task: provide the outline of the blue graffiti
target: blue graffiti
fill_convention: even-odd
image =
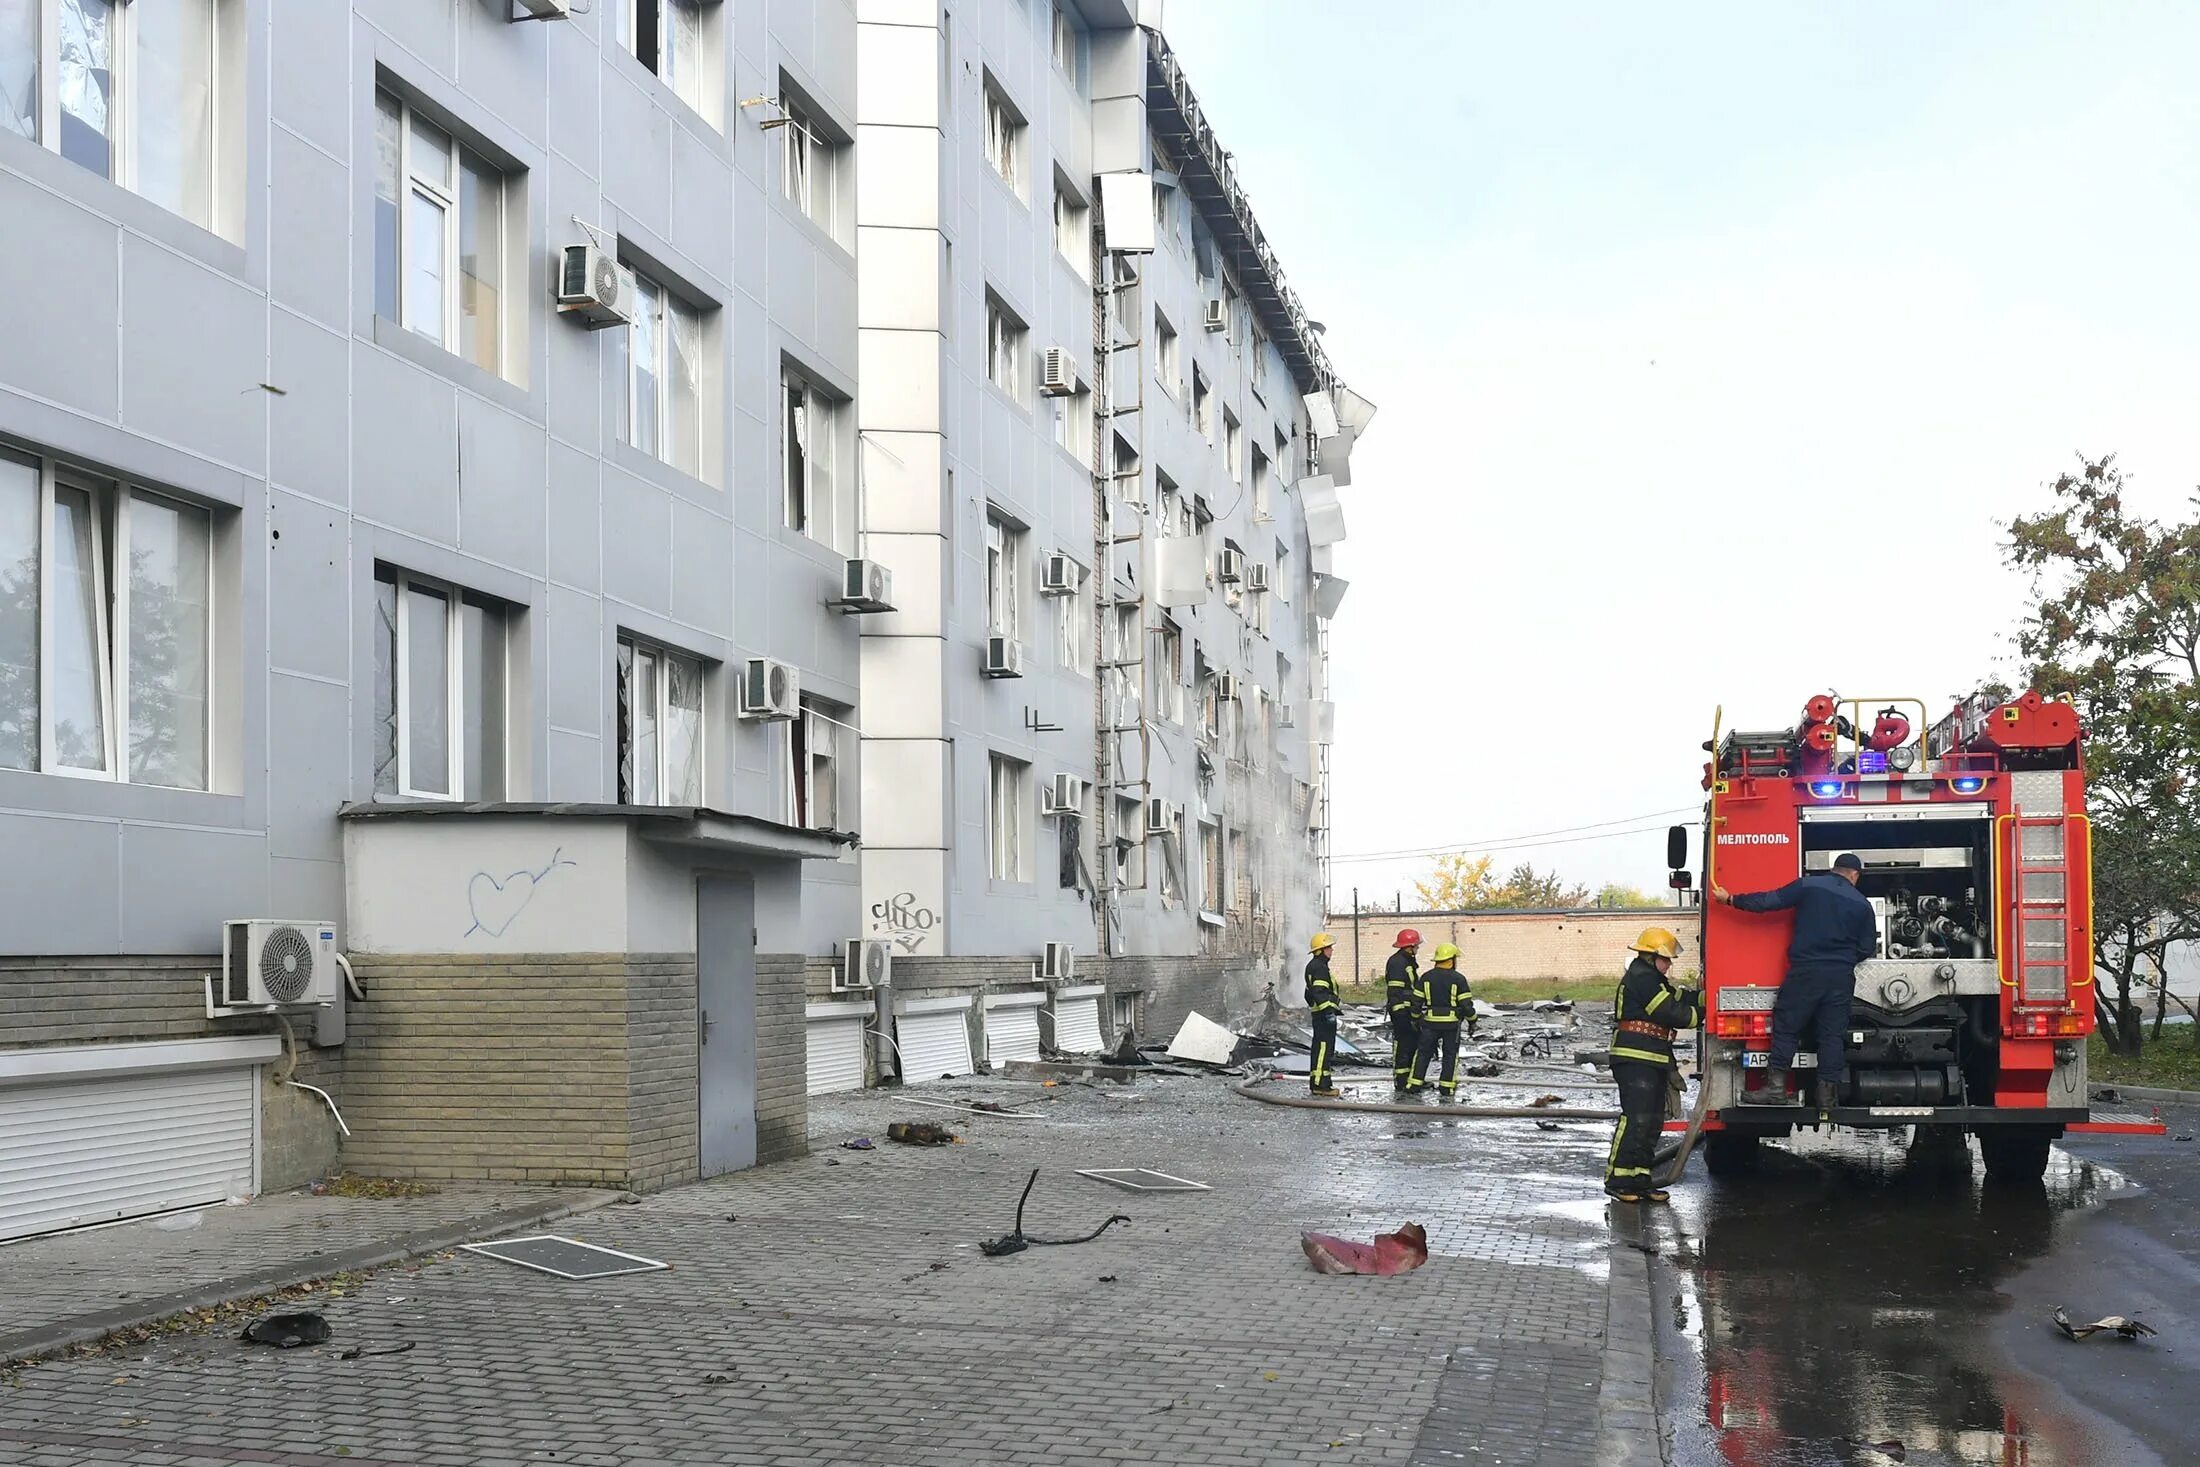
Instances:
[[[462,936],[470,937],[477,931],[496,939],[503,936],[533,899],[541,883],[559,867],[578,867],[578,862],[562,857],[562,847],[554,850],[548,862],[538,870],[517,870],[500,879],[485,871],[476,871],[468,881],[467,898],[473,923]]]

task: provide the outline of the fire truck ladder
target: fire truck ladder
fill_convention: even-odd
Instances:
[[[1096,775],[1094,866],[1101,951],[1112,954],[1123,952],[1123,896],[1149,886],[1150,859],[1137,862],[1138,881],[1121,880],[1113,853],[1118,838],[1144,844],[1147,806],[1152,793],[1148,650],[1156,629],[1148,624],[1149,557],[1146,513],[1146,371],[1142,271],[1134,253],[1108,251],[1103,210],[1093,209],[1094,369],[1095,621]],[[1130,830],[1118,832],[1119,801],[1130,796],[1137,802]],[[1129,387],[1118,402],[1119,362],[1128,359]],[[1119,436],[1130,449],[1130,460],[1119,465],[1115,450]],[[1123,634],[1122,608],[1136,607],[1129,634]],[[1126,308],[1138,312],[1133,321],[1123,319]]]
[[[2011,826],[2009,868],[2015,889],[2014,911],[2017,930],[2004,946],[2015,1005],[2019,1009],[2061,1009],[2071,992],[2072,954],[2068,951],[2071,865],[2068,821],[2060,814],[2034,816],[2018,814],[2002,817]]]

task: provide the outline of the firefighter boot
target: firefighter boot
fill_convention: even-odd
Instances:
[[[1822,1117],[1838,1104],[1838,1081],[1821,1079],[1816,1084],[1816,1103]]]
[[[1741,1103],[1749,1105],[1787,1105],[1793,1103],[1794,1099],[1790,1092],[1791,1084],[1791,1074],[1787,1069],[1769,1068],[1765,1071],[1764,1085],[1758,1089],[1742,1089],[1739,1098]]]

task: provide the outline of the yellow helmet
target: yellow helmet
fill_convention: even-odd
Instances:
[[[1335,940],[1333,936],[1325,931],[1314,935],[1310,943],[1310,952],[1317,954],[1334,946]]]
[[[1631,950],[1643,954],[1676,959],[1681,955],[1681,945],[1674,933],[1667,929],[1656,927],[1650,927],[1643,930],[1631,946]]]
[[[1433,953],[1433,962],[1440,963],[1457,960],[1460,955],[1460,951],[1457,946],[1446,941],[1436,946]]]

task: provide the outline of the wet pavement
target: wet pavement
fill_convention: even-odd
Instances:
[[[1699,1165],[1644,1227],[1658,1332],[1659,1399],[1670,1463],[1795,1467],[1902,1462],[1908,1467],[2047,1467],[2200,1463],[2191,1409],[2200,1392],[2200,1155],[2193,1143],[2153,1137],[2075,1137],[2056,1151],[2042,1186],[1988,1185],[1976,1167],[1911,1154],[1895,1134],[1796,1139],[1768,1150],[1756,1175],[1712,1182]],[[2079,1320],[2139,1312],[2163,1334],[2143,1344],[2102,1337],[2077,1345],[2054,1331],[2049,1315],[2061,1303]],[[2172,1136],[2193,1131],[2195,1116],[2164,1113]]]

